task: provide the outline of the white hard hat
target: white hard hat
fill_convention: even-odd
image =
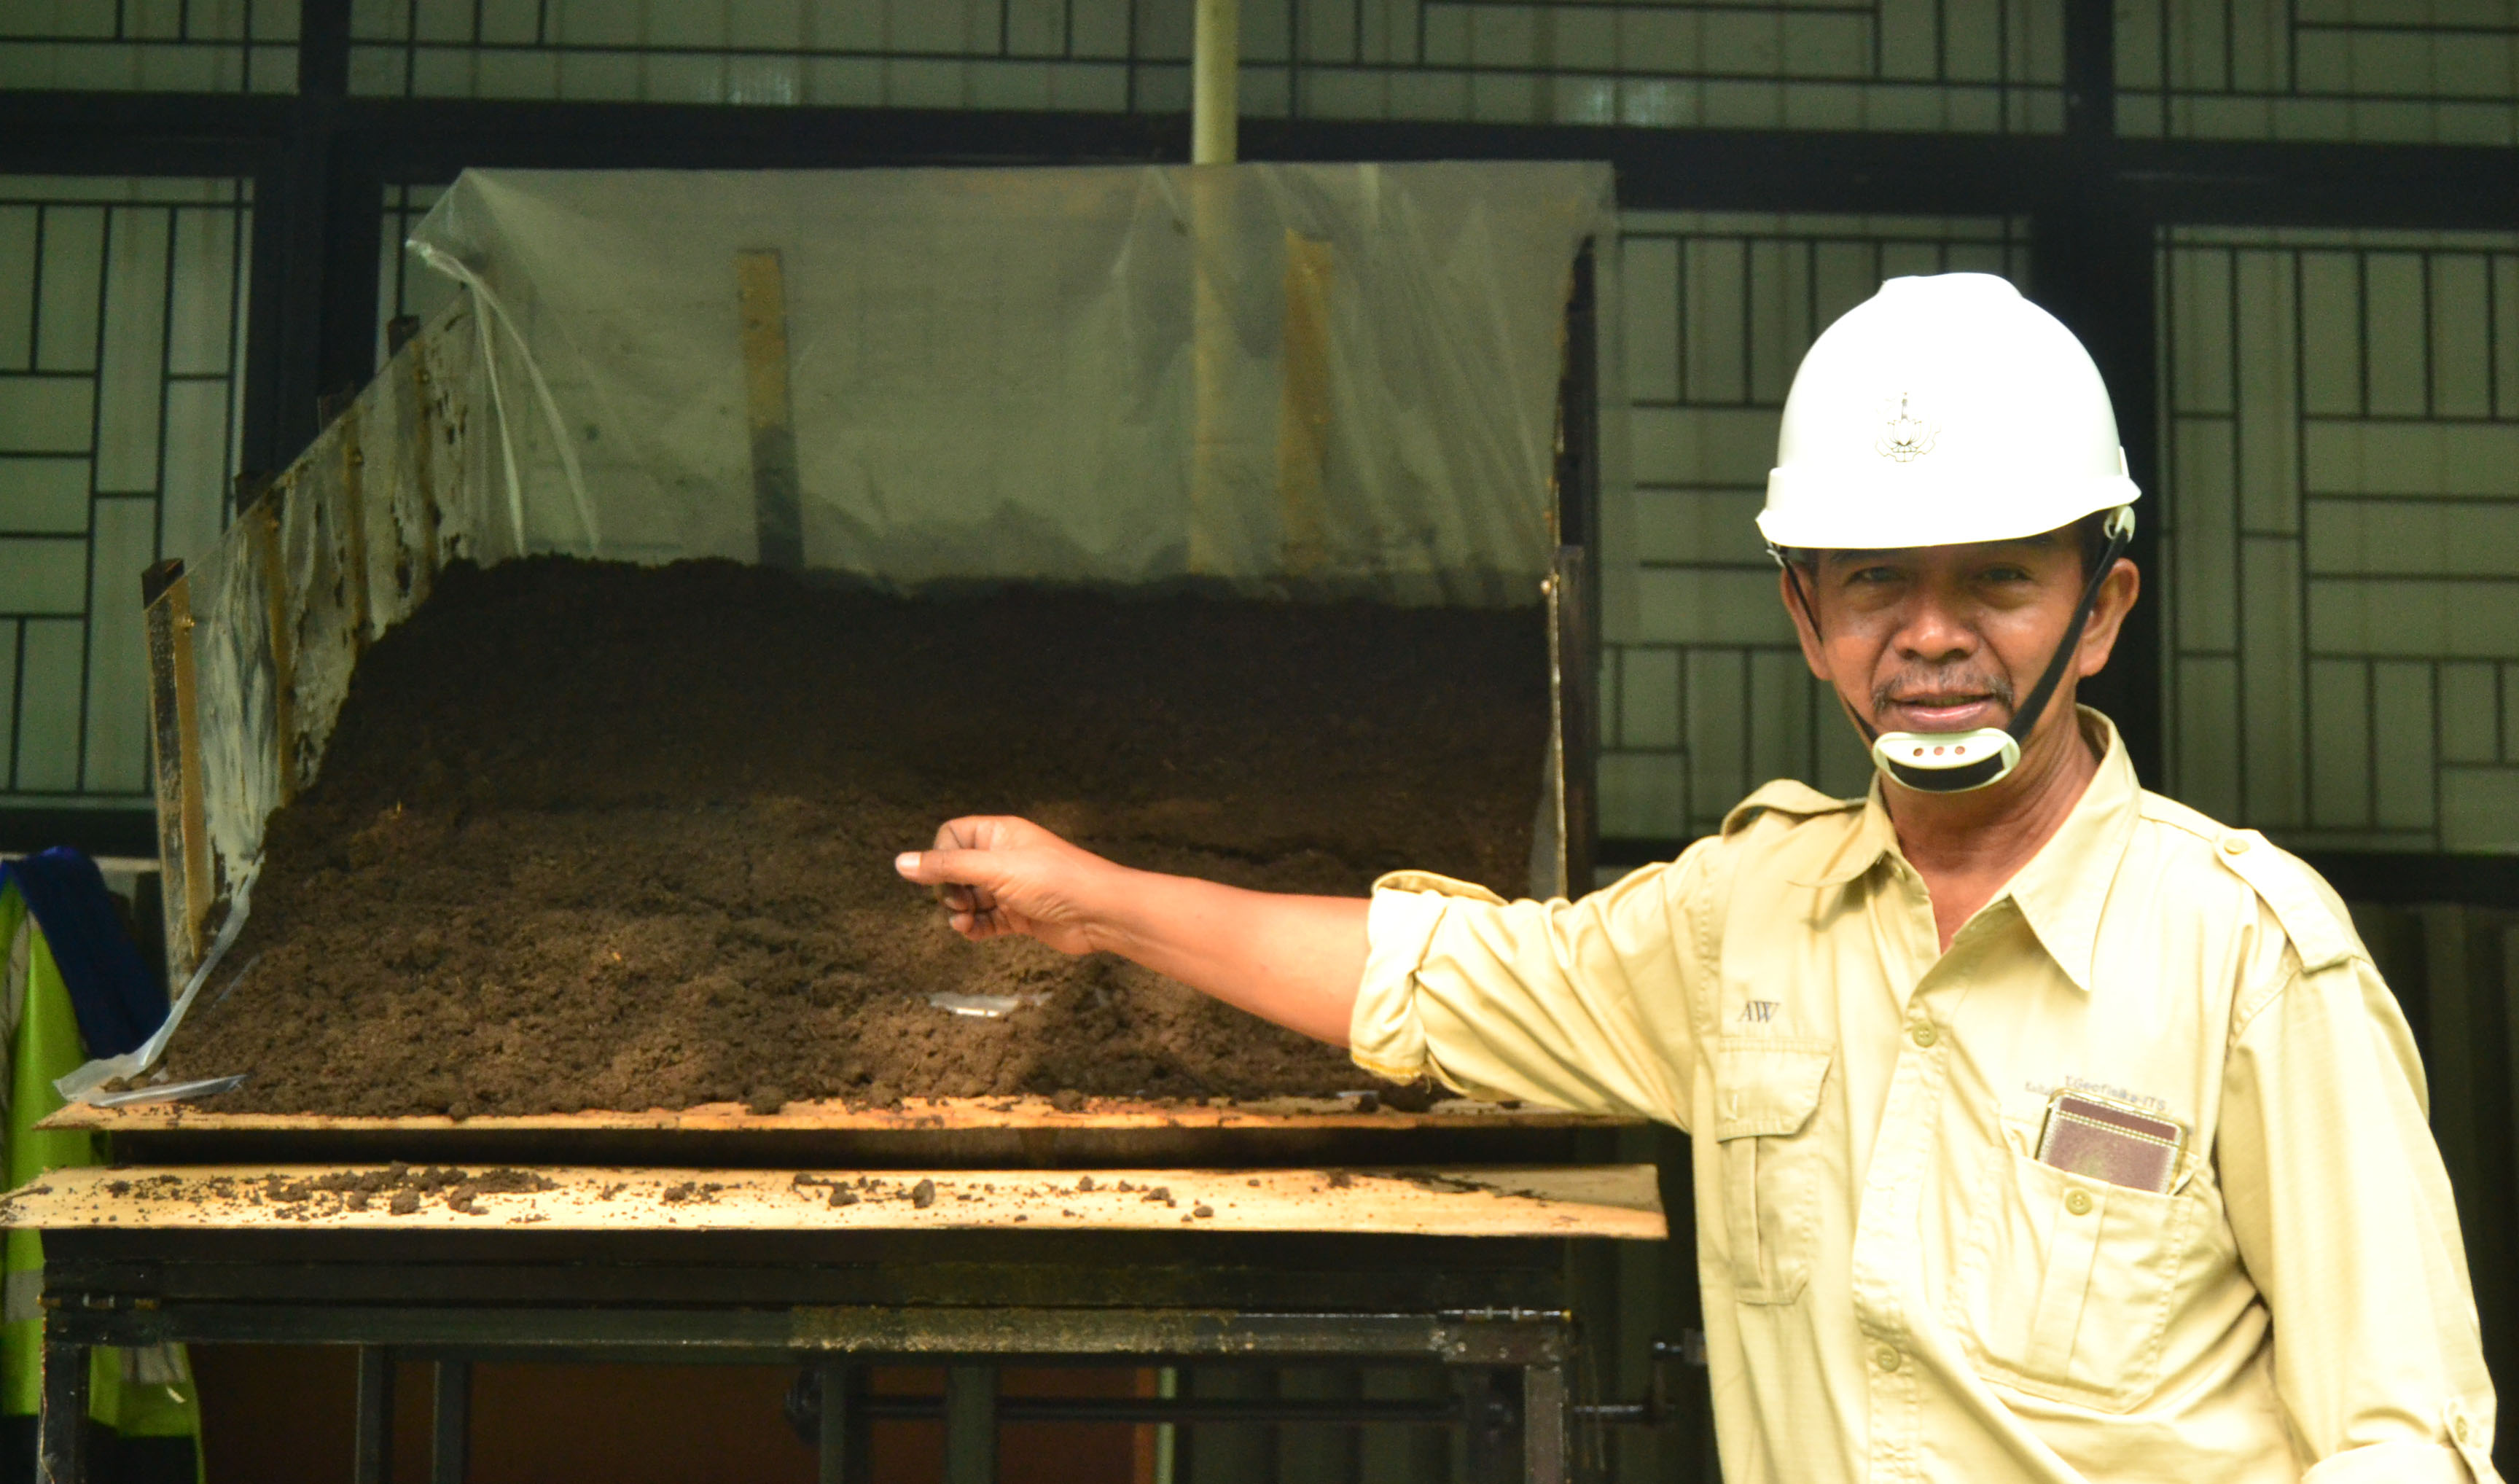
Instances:
[[[2107,391],[2089,354],[2068,329],[2001,278],[1978,273],[1894,279],[1829,327],[1807,351],[1789,393],[1759,530],[1779,548],[1878,549],[1976,543],[2035,535],[2135,501]]]

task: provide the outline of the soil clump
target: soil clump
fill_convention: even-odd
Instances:
[[[918,600],[876,595],[723,561],[654,567],[539,558],[445,573],[431,601],[364,656],[315,785],[272,817],[249,921],[223,972],[173,1042],[174,1075],[250,1074],[205,1110],[363,1115],[524,1113],[839,1099],[886,1107],[906,1096],[1248,1097],[1337,1092],[1366,1080],[1344,1057],[1107,955],[1067,958],[1028,940],[966,944],[890,862],[959,813],[1021,813],[1127,864],[1275,890],[1360,895],[1381,871],[1416,866],[1524,893],[1548,715],[1543,626],[1535,610],[1488,612],[1013,589]],[[953,1014],[929,1002],[935,994],[992,997],[1000,1015]]]

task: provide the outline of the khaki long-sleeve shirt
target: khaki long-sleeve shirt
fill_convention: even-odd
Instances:
[[[1691,1130],[1707,1348],[1724,1475],[1734,1484],[1849,1480],[2490,1481],[2495,1405],[2449,1185],[2427,1125],[2422,1072],[2407,1026],[2331,890],[2294,856],[2141,788],[2104,717],[2082,714],[2103,763],[2058,833],[1941,952],[1924,883],[1903,857],[1879,798],[1835,802],[1794,783],[1770,784],[1736,808],[1717,837],[1574,902],[1504,902],[1478,888],[1411,872],[1383,879],[1370,911],[1370,960],[1351,1025],[1355,1060],[1385,1076],[1435,1074],[1458,1089],[1588,1111],[1643,1113]],[[2167,1195],[2109,1184],[2038,1161],[2035,1143],[2053,1092],[2091,1091],[2178,1121],[2190,1138]]]

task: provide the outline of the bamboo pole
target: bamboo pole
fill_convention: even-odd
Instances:
[[[1233,332],[1224,261],[1232,249],[1230,172],[1198,170],[1191,181],[1193,278],[1192,370],[1194,398],[1187,566],[1194,575],[1221,575],[1233,566],[1223,538],[1230,512],[1229,380]],[[1192,164],[1231,165],[1237,149],[1238,0],[1197,0],[1193,43]]]
[[[1323,487],[1330,421],[1330,303],[1335,277],[1335,262],[1329,240],[1305,237],[1291,228],[1285,234],[1283,370],[1278,437],[1278,483],[1285,570],[1294,577],[1315,576],[1327,565],[1329,543],[1328,518]]]
[[[738,251],[735,265],[757,523],[758,558],[761,565],[795,570],[804,567],[800,482],[793,425],[782,261],[774,248]]]
[[[1228,164],[1236,162],[1238,146],[1239,0],[1197,0],[1194,22],[1192,163],[1199,164]]]

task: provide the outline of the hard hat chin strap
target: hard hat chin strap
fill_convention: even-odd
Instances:
[[[1869,743],[1876,765],[1898,783],[1922,792],[1963,793],[1995,783],[2016,768],[2021,749],[2056,689],[2085,631],[2105,579],[2130,543],[2134,527],[2132,507],[2122,505],[2109,513],[2105,527],[2108,545],[2090,575],[2070,622],[2046,670],[2008,726],[1954,733],[1878,732],[1847,703],[1847,715]],[[1821,633],[1816,612],[1794,567],[1779,551],[1774,554],[1785,569],[1788,582],[1815,636]]]

